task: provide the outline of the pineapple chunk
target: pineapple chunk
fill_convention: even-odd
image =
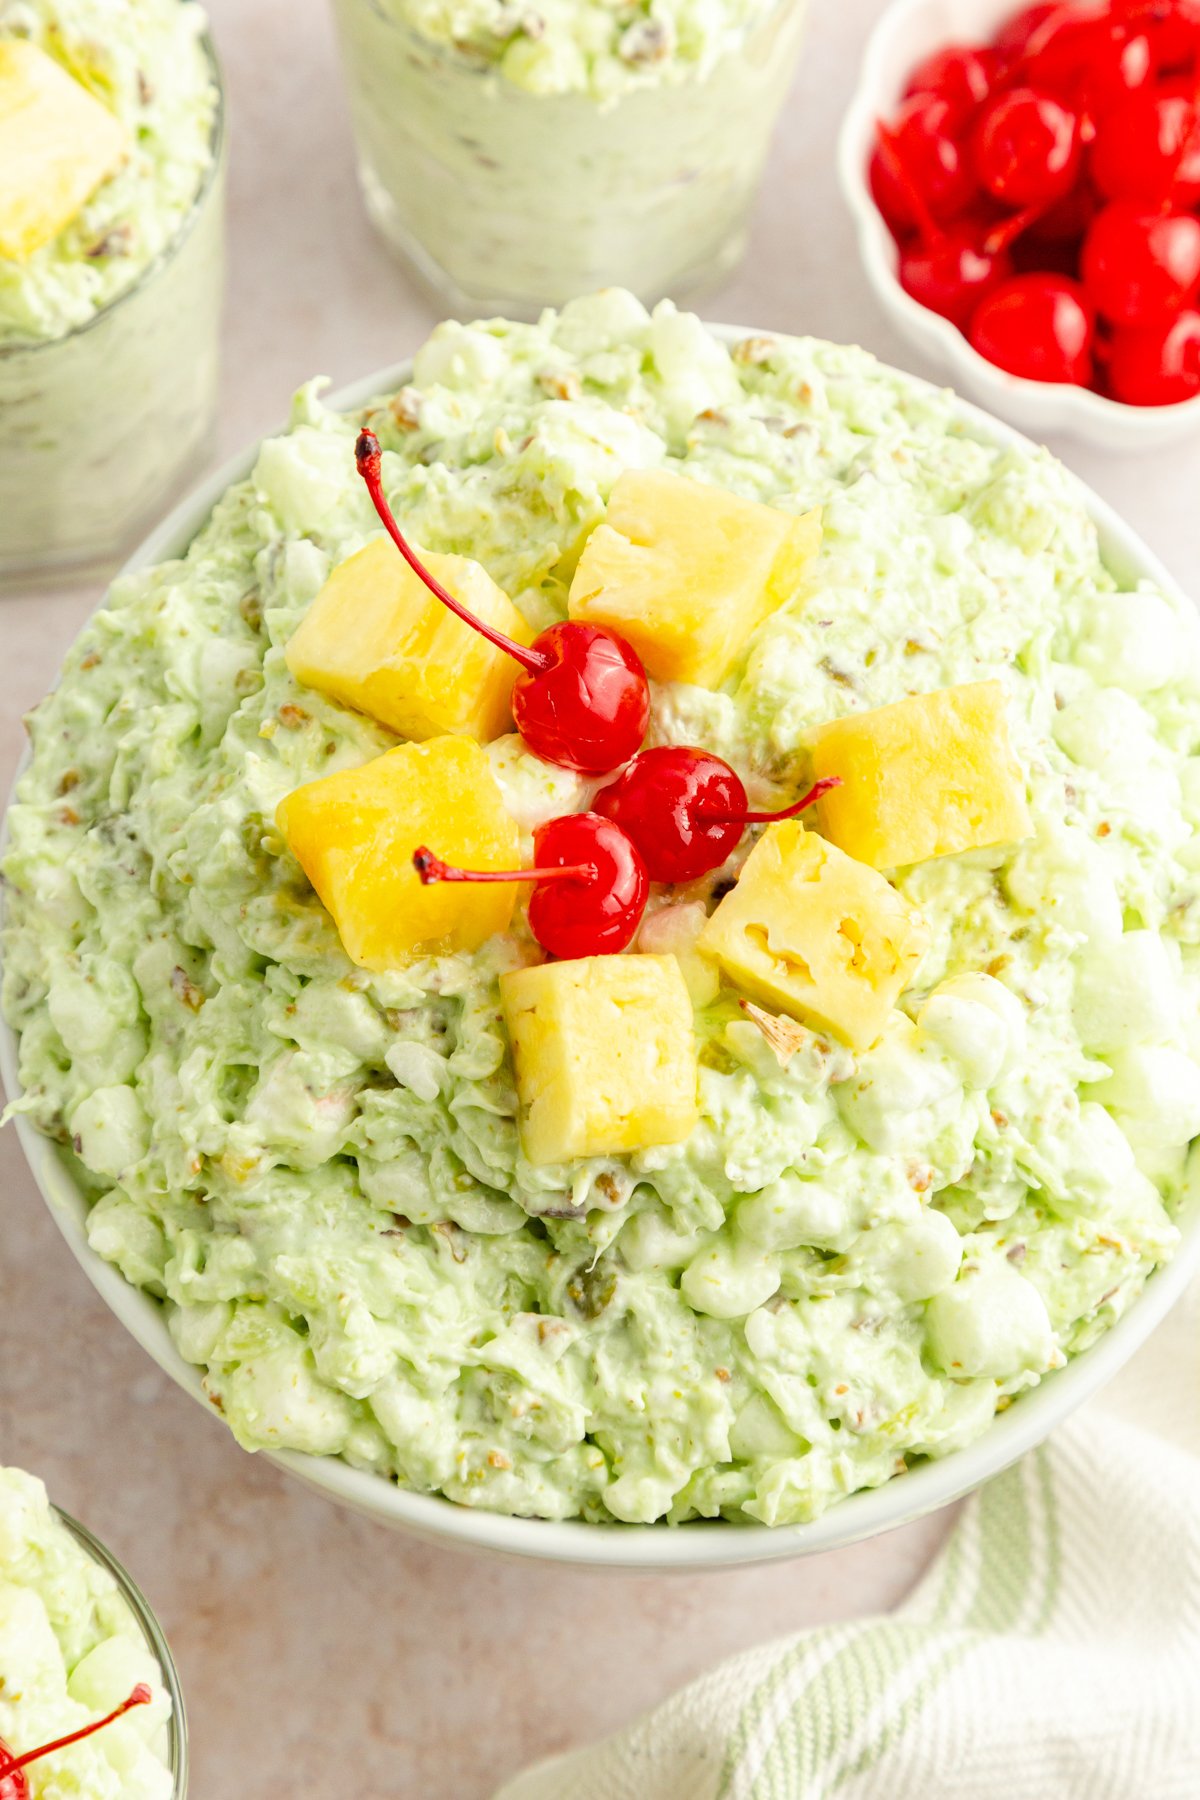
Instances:
[[[473,950],[509,926],[519,890],[514,883],[422,885],[410,861],[415,849],[426,843],[448,861],[474,868],[497,870],[514,868],[519,850],[517,826],[505,810],[485,753],[468,739],[448,735],[421,745],[403,745],[352,770],[336,773],[295,790],[281,802],[275,815],[280,831],[332,916],[351,961],[371,970],[387,970],[434,951]]]
[[[381,536],[335,567],[287,645],[286,664],[298,681],[378,720],[402,737],[418,741],[449,732],[488,742],[509,728],[511,689],[519,671],[516,662],[451,613],[424,585],[388,538]],[[478,563],[463,557],[420,553],[431,574],[478,618],[527,645],[533,633],[508,598]]]
[[[732,982],[749,995],[836,1036],[860,1052],[875,1043],[895,1002],[915,970],[928,943],[921,921],[882,876],[849,857],[795,820],[770,825],[747,859],[736,887],[719,904],[700,939],[700,948],[716,958]]]
[[[22,263],[56,237],[75,217],[99,185],[119,168],[131,146],[126,126],[51,57],[27,40],[11,39],[0,42],[0,255]]]
[[[825,835],[850,855],[878,869],[897,868],[938,857],[1019,840],[1031,832],[1022,771],[1009,741],[1004,687],[997,681],[987,681],[916,696],[867,713],[844,717],[821,728],[811,741],[814,777],[841,776],[842,784],[819,802],[819,820]]]
[[[547,963],[503,975],[500,982],[522,1109],[521,1132],[525,1156],[534,1164],[561,1163],[584,1157],[620,1154],[683,1141],[697,1124],[697,1059],[691,1002],[676,957],[629,954]]]
[[[663,470],[630,470],[620,476],[611,494],[606,519],[588,539],[569,592],[570,617],[615,628],[633,644],[653,678],[715,688],[724,680],[749,637],[775,609],[792,597],[822,540],[819,509],[798,517]]]

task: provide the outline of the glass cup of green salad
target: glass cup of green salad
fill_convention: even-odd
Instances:
[[[0,590],[112,566],[188,479],[209,449],[215,412],[224,248],[224,113],[222,83],[197,0],[0,0]]]
[[[631,0],[334,0],[358,143],[359,167],[368,211],[385,238],[454,312],[536,317],[540,309],[607,286],[626,286],[647,302],[708,286],[735,266],[745,248],[748,216],[775,123],[797,65],[805,0]]]
[[[188,1784],[187,1726],[178,1675],[164,1635],[146,1600],[113,1555],[84,1527],[51,1504],[42,1481],[20,1469],[0,1465],[0,1793],[44,1800],[185,1800]]]

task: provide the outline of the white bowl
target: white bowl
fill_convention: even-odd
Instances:
[[[1200,1265],[1200,1194],[1180,1217],[1182,1240],[1172,1263],[1152,1277],[1141,1297],[1096,1345],[1020,1398],[979,1440],[939,1461],[931,1461],[877,1489],[855,1493],[813,1523],[779,1528],[700,1520],[675,1529],[662,1525],[626,1526],[522,1519],[466,1508],[437,1497],[415,1494],[335,1459],[284,1451],[268,1458],[328,1496],[368,1516],[432,1540],[547,1561],[649,1570],[715,1568],[780,1560],[841,1547],[897,1527],[961,1497],[1027,1452],[1120,1369],[1161,1321]],[[72,1252],[105,1302],[160,1367],[212,1414],[197,1368],[181,1359],[169,1335],[160,1305],[98,1256],[86,1241],[86,1202],[55,1145],[18,1114],[16,1127],[33,1176]],[[231,462],[170,515],[126,564],[128,571],[183,554],[226,488],[249,473],[257,457],[257,445]],[[1144,575],[1165,590],[1180,592],[1163,565],[1104,502],[1080,484],[1110,566],[1125,581]],[[411,363],[375,375],[334,396],[329,404],[348,412],[412,379]],[[966,429],[986,441],[1030,447],[1018,434],[962,401],[958,416]],[[0,1021],[0,1074],[11,1098],[19,1094],[16,1035]],[[714,333],[728,343],[750,334],[750,330],[713,326]],[[928,384],[907,376],[915,388],[931,391]]]
[[[956,386],[984,406],[1032,434],[1067,433],[1108,451],[1124,451],[1178,442],[1200,428],[1200,395],[1166,407],[1132,407],[1077,386],[1042,383],[1011,375],[984,359],[953,324],[914,301],[898,284],[896,245],[870,193],[867,174],[878,118],[890,119],[899,105],[911,71],[932,52],[951,42],[985,43],[1018,8],[1019,0],[892,0],[866,43],[858,86],[843,122],[837,150],[840,185],[855,221],[860,253],[870,286],[896,329]]]

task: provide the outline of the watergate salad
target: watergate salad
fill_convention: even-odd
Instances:
[[[693,317],[607,291],[529,324],[442,325],[417,356],[411,383],[352,419],[327,411],[314,382],[181,559],[119,580],[31,722],[34,754],[10,822],[4,1006],[21,1037],[22,1109],[58,1142],[89,1196],[92,1247],[163,1304],[173,1339],[244,1446],[326,1454],[463,1504],[550,1518],[791,1523],[976,1438],[1025,1389],[1100,1338],[1172,1252],[1200,1114],[1200,623],[1186,605],[1106,569],[1078,486],[1049,453],[977,442],[950,398],[924,390],[856,348],[757,335],[723,347]],[[548,961],[527,925],[528,885],[420,885],[412,849],[491,871],[529,867],[539,826],[592,804],[601,781],[536,759],[505,717],[514,667],[430,599],[382,531],[354,462],[363,423],[381,440],[383,485],[402,525],[460,600],[526,641],[567,611],[627,633],[653,677],[649,742],[702,747],[733,765],[758,811],[787,807],[817,775],[842,781],[801,817],[744,832],[722,866],[681,887],[657,884],[627,953]]]
[[[0,346],[54,339],[80,327],[132,286],[179,234],[213,159],[213,135],[218,97],[211,61],[204,46],[205,14],[190,0],[0,0],[0,120],[10,129],[3,146],[14,161],[9,176],[25,190],[22,199],[0,180]],[[30,156],[28,168],[14,163],[24,135]]]
[[[31,1800],[170,1800],[176,1785],[162,1754],[171,1705],[157,1663],[114,1576],[96,1561],[55,1513],[41,1481],[15,1467],[0,1467],[0,1791],[16,1800],[28,1791]],[[15,1774],[12,1758],[24,1759],[50,1746]],[[77,1734],[81,1740],[57,1750],[52,1744]]]

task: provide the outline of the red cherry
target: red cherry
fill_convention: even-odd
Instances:
[[[798,815],[841,782],[836,778],[823,779],[791,807],[773,813],[750,812],[744,784],[729,764],[713,754],[691,747],[661,746],[642,751],[615,782],[602,789],[595,798],[594,810],[619,825],[636,847],[652,880],[673,885],[693,881],[721,866],[735,849],[749,823],[771,823]]]
[[[1106,198],[1136,201],[1154,207],[1172,200],[1180,207],[1190,207],[1200,200],[1200,112],[1192,100],[1182,95],[1149,91],[1131,95],[1101,121],[1091,153],[1090,166],[1093,180]]]
[[[30,1800],[30,1789],[24,1770],[31,1764],[96,1734],[136,1707],[149,1704],[153,1697],[149,1686],[140,1682],[125,1700],[104,1717],[38,1748],[17,1755],[0,1739],[0,1800]]]
[[[616,823],[593,812],[557,818],[540,827],[534,834],[535,868],[516,872],[468,871],[446,864],[423,845],[413,854],[413,864],[423,884],[439,882],[533,882],[527,913],[531,932],[550,955],[565,959],[616,953],[626,948],[636,934],[648,897],[648,875],[641,857],[628,836]]]
[[[975,349],[989,361],[1015,375],[1042,382],[1087,384],[1091,378],[1094,317],[1081,286],[1065,277],[1037,274],[1015,276],[982,301],[970,325],[969,338]]]
[[[628,760],[645,738],[650,706],[648,681],[640,657],[626,639],[603,627],[569,620],[552,624],[536,638],[532,649],[547,660],[540,672],[519,674],[512,693],[512,709],[518,731],[536,754],[547,761],[588,774],[604,774]]]
[[[530,748],[543,760],[590,774],[605,773],[627,761],[642,743],[649,718],[649,684],[640,658],[627,640],[602,627],[567,621],[550,626],[527,648],[474,617],[422,565],[400,531],[382,488],[381,451],[377,436],[364,429],[356,444],[356,462],[380,519],[408,564],[436,597],[458,617],[522,665],[511,695],[514,720]]]
[[[1126,0],[1119,10],[1124,18],[1135,22],[1149,37],[1154,66],[1159,74],[1190,69],[1200,57],[1200,0]]]
[[[1073,188],[1082,158],[1078,117],[1052,97],[1023,86],[995,96],[982,111],[972,137],[974,169],[984,189],[1007,206],[1020,207],[1059,200]]]
[[[1108,349],[1108,384],[1115,399],[1135,406],[1163,406],[1186,400],[1200,393],[1200,312],[1188,310],[1148,328],[1116,331]]]
[[[995,253],[973,233],[954,227],[928,245],[916,244],[900,249],[897,273],[901,285],[917,302],[965,330],[980,300],[1013,273],[1010,258],[1003,249]]]
[[[931,96],[944,101],[949,109],[948,117],[956,123],[963,124],[988,96],[994,59],[989,51],[951,43],[928,56],[912,71],[905,92],[905,99],[917,95]]]
[[[890,227],[899,235],[915,228],[928,231],[928,220],[943,221],[964,210],[974,196],[975,186],[971,169],[953,134],[954,122],[947,101],[920,94],[905,102],[891,128],[880,122],[877,128],[877,147],[869,173],[874,198]]]
[[[732,767],[717,756],[689,747],[660,746],[639,752],[616,781],[600,790],[593,803],[596,812],[618,824],[637,847],[652,880],[674,884],[692,881],[724,863],[742,837],[748,801],[744,785]]]
[[[1130,201],[1113,201],[1096,216],[1084,242],[1081,263],[1083,283],[1092,304],[1104,319],[1117,326],[1151,326],[1181,307],[1200,283],[1200,220],[1189,214],[1149,211]]]
[[[1147,34],[1103,12],[1076,12],[1064,7],[1040,25],[1026,44],[1022,68],[1028,85],[1052,95],[1094,120],[1150,80],[1153,65]]]
[[[1057,0],[1040,0],[1035,4],[1027,6],[1014,14],[993,38],[993,49],[1002,65],[1020,57],[1033,34],[1053,15],[1063,10]]]

